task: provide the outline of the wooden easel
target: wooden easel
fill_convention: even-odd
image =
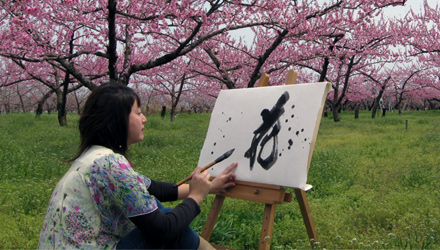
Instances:
[[[225,197],[229,197],[263,203],[265,204],[263,221],[259,244],[259,249],[270,249],[270,245],[272,238],[275,215],[276,205],[286,202],[291,202],[292,198],[292,194],[286,192],[281,186],[241,181],[236,181],[236,186],[222,195],[216,195],[216,196],[202,231],[201,236],[208,241],[209,241],[211,235],[219,214],[224,201]],[[311,213],[307,198],[304,190],[300,189],[295,189],[295,193],[303,218],[308,235],[312,248],[314,247],[314,242],[319,242],[318,237],[314,222]],[[295,84],[297,77],[297,71],[290,70],[287,75],[286,84]],[[267,86],[270,76],[265,73],[260,78],[258,85],[258,87]],[[228,249],[228,248],[214,244],[213,246],[217,249]]]

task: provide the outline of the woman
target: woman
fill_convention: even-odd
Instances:
[[[131,166],[127,156],[128,147],[132,144],[143,140],[144,125],[147,120],[140,110],[140,100],[133,90],[122,85],[104,84],[93,90],[86,102],[79,123],[81,142],[77,155],[72,159],[73,163],[70,169],[59,182],[51,197],[40,235],[39,248],[45,249],[50,248],[115,249],[131,249],[140,248],[144,249],[177,248],[182,249],[211,248],[209,244],[195,233],[188,225],[200,212],[199,206],[208,193],[219,193],[234,185],[235,176],[233,172],[237,164],[232,164],[220,175],[211,181],[207,171],[202,172],[200,167],[195,168],[190,184],[184,184],[178,187],[173,183],[160,182],[152,180],[134,171]],[[180,199],[184,200],[173,209],[165,209],[159,201],[171,201]]]

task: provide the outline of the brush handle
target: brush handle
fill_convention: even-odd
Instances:
[[[190,180],[193,176],[193,174],[192,174],[188,176],[177,183],[175,184],[178,186],[179,186]],[[218,162],[216,161],[214,161],[202,168],[201,172],[205,171],[206,170]]]

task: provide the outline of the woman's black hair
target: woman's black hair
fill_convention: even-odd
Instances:
[[[72,161],[80,157],[90,146],[95,145],[103,146],[112,150],[116,153],[123,154],[127,159],[128,144],[127,146],[128,132],[129,116],[133,105],[136,100],[139,107],[141,104],[138,95],[130,88],[123,85],[110,83],[106,83],[94,89],[89,96],[82,111],[79,123],[79,127],[81,142],[75,157],[68,161]]]

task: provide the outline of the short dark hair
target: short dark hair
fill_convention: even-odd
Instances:
[[[79,129],[81,138],[81,142],[77,154],[70,162],[78,158],[92,145],[98,145],[106,147],[114,151],[127,157],[126,153],[128,149],[127,141],[128,137],[128,131],[129,117],[132,107],[136,101],[141,107],[140,98],[131,88],[123,85],[110,83],[105,83],[94,89],[89,96],[83,108],[79,122]]]

